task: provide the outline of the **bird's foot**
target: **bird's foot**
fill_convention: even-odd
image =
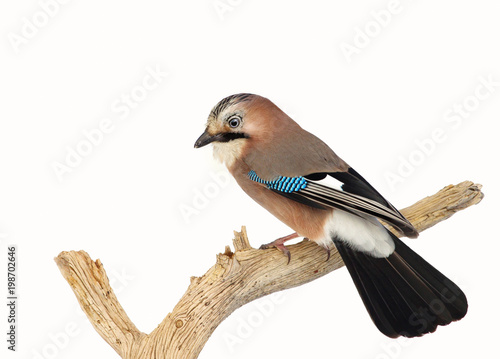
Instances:
[[[287,264],[289,263],[291,259],[291,255],[289,250],[288,250],[284,244],[286,241],[299,237],[297,233],[293,233],[293,234],[279,238],[274,241],[260,246],[259,249],[263,249],[276,248],[278,249],[289,258]]]

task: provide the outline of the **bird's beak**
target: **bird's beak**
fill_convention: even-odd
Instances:
[[[217,136],[213,136],[208,133],[206,129],[203,134],[198,138],[194,145],[195,148],[199,148],[209,144],[212,142],[217,140]]]

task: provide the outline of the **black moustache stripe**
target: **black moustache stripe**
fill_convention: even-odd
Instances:
[[[250,137],[246,134],[241,132],[228,132],[230,133],[225,133],[217,135],[217,141],[220,142],[228,142],[237,139],[242,138],[246,138]]]

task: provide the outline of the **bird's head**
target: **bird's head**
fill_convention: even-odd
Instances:
[[[194,146],[195,148],[199,148],[211,143],[227,143],[238,140],[249,138],[250,134],[246,132],[246,116],[248,112],[249,104],[259,96],[244,93],[229,96],[221,100],[210,112],[206,126],[205,132],[199,137]]]
[[[207,145],[211,143],[214,145],[214,156],[228,166],[232,164],[236,158],[239,158],[246,145],[258,134],[259,123],[258,118],[261,116],[256,116],[255,110],[260,108],[261,103],[269,100],[259,96],[246,93],[242,93],[229,96],[223,99],[216,104],[210,112],[204,133],[199,137],[195,143],[194,147],[199,148]]]

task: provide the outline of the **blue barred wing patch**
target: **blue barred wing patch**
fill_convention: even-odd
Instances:
[[[248,173],[248,177],[253,181],[266,185],[270,189],[276,190],[281,192],[288,193],[296,192],[306,188],[308,183],[304,177],[286,177],[280,176],[276,179],[272,181],[268,181],[262,180],[253,170]]]

